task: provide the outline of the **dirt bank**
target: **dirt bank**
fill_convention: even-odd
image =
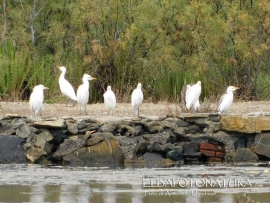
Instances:
[[[158,103],[143,103],[140,110],[141,115],[150,116],[156,116],[177,115],[185,111],[180,104],[176,104],[164,102]],[[79,112],[79,108],[77,104],[72,105],[71,103],[66,107],[65,103],[58,104],[60,103],[48,104],[45,103],[43,106],[43,118],[54,117],[80,117],[85,116],[84,114],[80,115]],[[270,101],[258,101],[254,102],[238,102],[234,103],[229,112],[229,114],[269,114],[270,110]],[[30,118],[31,114],[28,102],[0,102],[2,109],[0,112],[0,116],[1,118],[8,114],[19,114]],[[88,116],[96,118],[101,117],[107,117],[107,111],[103,103],[98,103],[96,104],[89,104],[87,107]],[[130,103],[118,103],[114,116],[117,117],[132,117],[131,105]],[[201,108],[199,112],[207,113],[212,112],[216,112],[217,103],[202,103]],[[40,117],[40,115],[37,116]]]

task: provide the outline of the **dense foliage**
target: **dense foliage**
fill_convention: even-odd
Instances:
[[[51,88],[46,94],[46,99],[54,101],[60,98],[58,79],[60,72],[56,67],[63,65],[67,67],[66,78],[74,85],[75,89],[81,84],[81,78],[85,72],[99,79],[91,83],[91,102],[101,102],[107,85],[111,85],[117,96],[119,101],[129,101],[131,92],[136,86],[138,82],[142,83],[146,100],[157,101],[162,100],[179,101],[181,89],[185,83],[194,83],[201,79],[203,92],[201,98],[215,99],[223,93],[228,85],[238,85],[242,89],[238,92],[240,99],[267,99],[269,94],[270,54],[270,5],[268,0],[207,0],[203,1],[193,0],[75,0],[24,0],[20,1],[10,0],[3,0],[0,15],[1,36],[0,41],[0,92],[2,99],[17,100],[28,99],[34,85],[41,83]]]

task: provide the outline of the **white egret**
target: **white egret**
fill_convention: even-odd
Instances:
[[[233,92],[238,89],[239,89],[239,87],[229,86],[228,88],[227,86],[226,94],[224,94],[221,98],[219,102],[218,111],[218,113],[226,113],[229,109],[231,106],[233,102]]]
[[[195,111],[200,107],[199,101],[199,99],[201,92],[201,81],[198,81],[197,83],[191,86],[189,85],[187,85],[186,95],[185,95],[186,103],[186,107],[189,111],[192,107]]]
[[[104,103],[106,107],[108,110],[108,115],[110,115],[110,112],[112,116],[114,114],[114,110],[116,106],[116,97],[114,93],[111,89],[111,86],[109,86],[108,85],[107,90],[103,95],[104,99]]]
[[[67,107],[68,101],[69,98],[75,101],[77,101],[77,98],[74,90],[72,86],[65,78],[66,68],[63,66],[59,67],[59,68],[61,71],[62,72],[59,78],[59,83],[60,89],[63,95],[64,94],[67,98],[66,105]]]
[[[142,85],[141,83],[138,83],[137,88],[133,90],[131,97],[132,111],[133,109],[133,116],[138,116],[139,114],[139,108],[143,100],[143,93],[141,89]]]
[[[88,102],[89,96],[89,80],[92,80],[97,79],[91,76],[92,75],[84,74],[82,79],[83,83],[83,84],[78,87],[77,94],[77,98],[80,110],[80,114],[81,114],[81,110],[85,109],[85,114],[87,114],[86,110],[86,106]]]
[[[29,102],[30,106],[30,108],[34,117],[36,116],[36,114],[40,111],[41,113],[41,117],[42,115],[42,106],[44,99],[44,94],[43,90],[46,89],[50,89],[46,87],[45,86],[40,84],[41,85],[38,85],[33,88],[33,92],[31,93]]]

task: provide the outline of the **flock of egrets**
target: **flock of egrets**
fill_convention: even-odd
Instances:
[[[84,74],[82,79],[83,83],[79,86],[77,90],[77,94],[75,94],[75,91],[72,86],[65,78],[66,69],[63,65],[58,69],[61,70],[61,74],[59,78],[59,83],[60,89],[62,94],[67,97],[66,107],[69,99],[77,101],[80,109],[80,115],[83,110],[86,115],[87,113],[86,108],[89,98],[89,80],[97,79],[88,74]],[[30,108],[34,117],[40,112],[42,116],[42,107],[44,99],[44,95],[43,90],[50,89],[41,84],[34,87],[30,97],[29,104],[30,102]],[[137,88],[132,92],[131,99],[133,115],[138,117],[139,113],[139,108],[143,100],[143,93],[141,89],[142,86],[141,83],[138,83]],[[105,105],[108,110],[108,115],[113,115],[114,111],[116,107],[116,97],[110,86],[108,86],[106,91],[103,96]]]
[[[89,98],[89,80],[97,79],[88,74],[84,74],[82,79],[83,83],[79,86],[76,95],[72,85],[65,79],[66,67],[62,66],[58,68],[61,70],[61,74],[59,78],[59,84],[61,92],[67,97],[67,104],[69,99],[77,101],[80,109],[80,115],[83,110],[86,115],[87,113],[86,108]],[[185,97],[185,101],[187,110],[197,111],[200,106],[199,99],[201,92],[201,81],[199,81],[193,85],[187,85],[186,90]],[[42,117],[42,106],[44,99],[43,89],[50,89],[41,84],[34,87],[32,92],[30,96],[30,108],[34,117],[40,112]],[[224,113],[228,111],[233,102],[233,92],[240,88],[232,86],[228,86],[226,94],[221,97],[218,107],[218,113]],[[131,104],[134,117],[139,115],[139,108],[143,100],[143,96],[142,87],[141,83],[138,83],[137,88],[133,90],[131,97]],[[106,91],[103,96],[105,105],[108,110],[108,115],[113,115],[116,107],[116,97],[110,86],[108,86]]]

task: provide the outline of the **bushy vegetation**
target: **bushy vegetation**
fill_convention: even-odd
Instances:
[[[61,98],[58,83],[60,72],[56,67],[63,65],[67,67],[66,78],[74,85],[75,89],[81,84],[81,78],[85,72],[99,79],[91,83],[91,102],[101,102],[107,85],[111,85],[117,96],[119,101],[129,101],[131,92],[136,86],[138,82],[142,82],[145,98],[150,101],[179,101],[182,87],[187,83],[194,83],[201,79],[203,91],[201,98],[207,97],[214,100],[222,94],[228,85],[236,85],[241,87],[238,97],[245,100],[258,99],[268,99],[269,93],[270,55],[270,3],[266,0],[208,0],[204,1],[190,0],[140,0],[136,1],[126,0],[75,0],[71,1],[49,0],[27,0],[23,1],[3,0],[0,15],[1,36],[0,41],[0,93],[3,100],[21,100],[28,99],[33,86],[41,83],[51,88],[46,94],[46,99],[56,101]]]

